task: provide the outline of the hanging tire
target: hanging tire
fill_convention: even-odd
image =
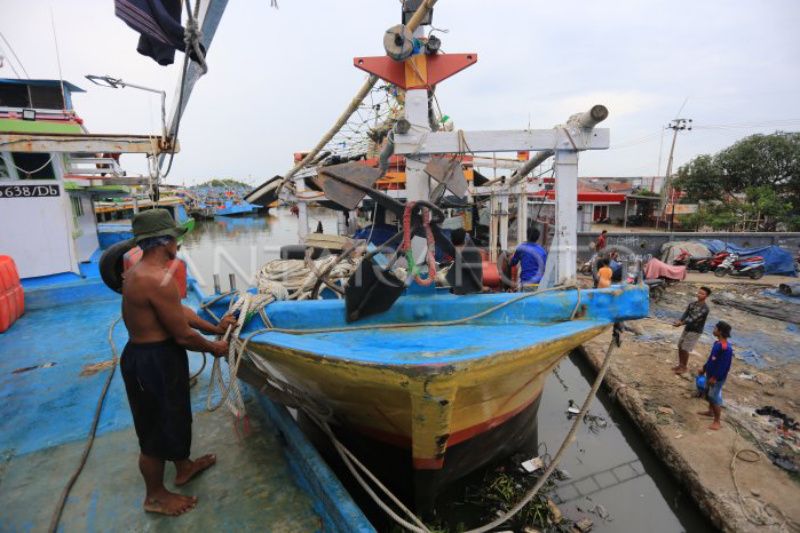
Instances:
[[[749,274],[751,279],[756,280],[761,279],[764,275],[764,269],[763,267],[759,267],[752,270],[751,270]]]
[[[701,273],[704,273],[708,272],[709,268],[707,264],[701,264],[697,266],[697,271]]]
[[[714,271],[714,275],[717,277],[723,277],[728,273],[728,269],[724,267],[717,267]]]
[[[111,246],[105,250],[101,256],[99,263],[99,269],[102,280],[108,287],[118,293],[122,294],[122,277],[124,269],[123,259],[126,253],[135,246],[129,241],[121,241]]]

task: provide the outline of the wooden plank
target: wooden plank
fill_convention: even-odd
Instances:
[[[605,149],[609,147],[610,133],[608,129],[596,129],[585,131],[571,129],[569,136],[563,128],[542,130],[510,130],[463,132],[464,142],[460,141],[459,132],[412,133],[404,135],[395,134],[395,154],[427,154],[473,152],[499,152],[534,151],[560,149],[573,149],[573,144],[579,150],[590,150]]]
[[[25,152],[85,153],[140,153],[144,154],[153,153],[169,153],[172,149],[170,142],[162,143],[159,137],[136,135],[80,134],[31,134],[9,133],[0,133],[0,151]],[[180,149],[179,144],[176,140],[175,145],[176,154]]]

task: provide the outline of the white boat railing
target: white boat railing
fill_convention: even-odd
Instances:
[[[126,173],[115,159],[110,157],[70,157],[67,163],[67,173],[73,175],[88,175],[92,176],[99,175],[109,175],[117,177],[125,177]]]

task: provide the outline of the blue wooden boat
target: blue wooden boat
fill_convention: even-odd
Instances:
[[[434,291],[403,295],[389,311],[360,320],[355,328],[345,320],[345,303],[341,300],[276,302],[266,306],[265,315],[274,331],[264,331],[264,318],[256,314],[240,335],[250,339],[246,375],[259,387],[258,376],[278,376],[333,412],[340,431],[368,463],[371,455],[379,472],[389,456],[397,458],[392,466],[402,465],[417,503],[430,504],[438,489],[497,457],[512,452],[535,435],[537,404],[549,372],[566,354],[620,321],[645,317],[648,312],[648,291],[642,284],[590,290],[564,289],[525,294],[503,293],[460,296]],[[216,312],[224,312],[225,300],[218,302]]]
[[[257,213],[259,206],[249,203],[243,200],[227,199],[224,203],[215,207],[214,212],[214,216],[239,216]]]

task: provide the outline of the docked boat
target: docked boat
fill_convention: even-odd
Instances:
[[[519,243],[530,225],[540,222],[527,216],[528,197],[541,189],[528,175],[547,158],[554,157],[555,221],[544,277],[537,292],[454,295],[444,289],[422,288],[418,275],[405,277],[403,294],[385,295],[391,302],[365,317],[354,316],[351,287],[363,287],[356,273],[348,281],[340,300],[293,299],[269,303],[238,333],[244,350],[239,376],[258,387],[277,383],[309,402],[310,420],[321,409],[328,413],[337,436],[419,510],[431,509],[437,493],[451,482],[486,464],[523,449],[536,450],[536,414],[543,385],[553,367],[569,352],[619,322],[648,315],[648,291],[640,284],[581,290],[575,285],[578,151],[608,148],[608,130],[594,127],[605,119],[609,111],[600,104],[552,129],[509,131],[453,131],[435,111],[431,88],[477,62],[477,54],[438,53],[438,44],[423,31],[398,26],[388,29],[384,41],[387,56],[354,58],[354,65],[403,93],[402,104],[383,124],[384,136],[370,130],[370,152],[357,154],[306,153],[295,155],[296,165],[281,182],[290,192],[281,197],[297,205],[300,243],[308,237],[307,204],[329,205],[338,211],[340,232],[366,198],[401,221],[404,231],[426,238],[428,259],[407,267],[432,276],[434,241],[436,250],[453,249],[442,229],[443,216],[424,231],[419,225],[412,229],[404,206],[436,201],[434,210],[449,205],[467,205],[478,196],[486,197],[494,212],[487,256],[494,262],[499,250],[508,250],[509,199],[516,202]],[[475,161],[495,161],[501,152],[526,155],[514,161],[514,172],[500,180],[476,180]],[[249,194],[248,201],[271,200],[282,193],[274,178]],[[392,264],[402,255],[413,261],[407,234],[403,246],[388,250],[384,263]],[[374,299],[385,287],[361,288],[361,297]],[[221,313],[228,301],[224,297],[215,303]],[[269,285],[275,299],[282,292]]]
[[[433,290],[402,296],[387,312],[361,320],[356,327],[346,321],[345,302],[339,299],[272,303],[265,308],[265,317],[255,316],[240,335],[248,339],[250,375],[257,385],[260,376],[279,376],[319,404],[329,407],[344,438],[372,459],[379,472],[388,452],[401,459],[405,467],[398,486],[413,481],[414,497],[420,506],[429,501],[444,485],[505,454],[519,450],[536,432],[536,411],[544,382],[552,369],[567,353],[619,322],[648,314],[648,293],[638,285],[601,290],[564,289],[534,293],[506,293],[460,296]],[[374,440],[385,445],[376,457]],[[220,313],[228,303],[218,302]]]
[[[237,199],[229,198],[220,203],[212,206],[213,212],[215,216],[238,216],[254,214],[258,211],[259,206],[251,204],[243,200]]]

